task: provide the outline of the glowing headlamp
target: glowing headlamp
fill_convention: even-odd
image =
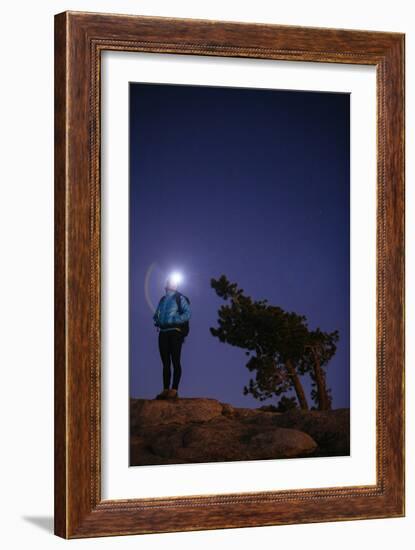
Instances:
[[[177,272],[172,272],[174,273],[171,273],[168,279],[169,283],[175,286],[179,285],[182,282],[183,278],[181,273]]]

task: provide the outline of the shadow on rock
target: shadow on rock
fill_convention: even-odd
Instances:
[[[130,399],[130,466],[146,465],[192,463],[305,457],[314,456],[339,456],[349,454],[349,409],[342,409],[331,411],[293,411],[281,413],[258,409],[236,408],[213,399],[203,398],[182,398],[175,401]]]

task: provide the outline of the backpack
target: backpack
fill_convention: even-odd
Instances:
[[[176,291],[176,292],[175,296],[179,315],[183,315],[183,311],[180,298],[181,296],[186,300],[189,305],[190,301],[188,297]],[[183,335],[183,339],[188,335],[190,330],[189,321],[185,321],[185,322],[178,325]]]
[[[177,304],[179,316],[183,314],[183,309],[181,303],[181,295],[186,300],[189,305],[190,301],[188,297],[184,295],[177,291],[176,290],[175,296],[176,304]],[[173,325],[180,329],[181,332],[183,336],[183,339],[188,335],[190,330],[189,321],[185,321],[184,323]],[[161,299],[160,303],[165,299],[165,295]]]

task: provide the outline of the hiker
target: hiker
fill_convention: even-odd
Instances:
[[[165,294],[161,299],[155,312],[153,318],[155,326],[159,328],[159,333],[158,342],[160,355],[163,366],[163,391],[155,397],[157,399],[174,399],[178,397],[178,388],[182,372],[180,359],[182,344],[189,331],[189,321],[191,313],[188,297],[186,297],[177,290],[179,278],[176,274],[167,279],[165,287]],[[171,362],[173,365],[173,375],[172,386],[170,389],[171,375]]]

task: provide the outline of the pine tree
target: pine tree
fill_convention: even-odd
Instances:
[[[224,274],[218,280],[211,278],[211,286],[219,297],[227,302],[218,310],[218,326],[210,328],[211,334],[223,342],[246,350],[246,354],[249,358],[245,366],[253,376],[243,390],[244,394],[251,394],[254,398],[263,401],[272,397],[282,395],[292,388],[295,392],[300,408],[307,410],[309,406],[300,377],[306,374],[310,375],[312,382],[311,398],[319,409],[326,410],[331,408],[332,397],[326,381],[326,367],[336,351],[339,337],[338,331],[327,333],[318,328],[313,331],[308,328],[307,318],[294,312],[288,312],[277,306],[268,304],[267,300],[254,300],[245,294],[236,283],[230,283]],[[281,406],[294,406],[293,400],[285,397],[280,400]]]
[[[339,333],[337,330],[330,333],[324,332],[318,328],[314,331],[309,331],[308,340],[305,346],[305,352],[304,357],[299,369],[301,373],[309,372],[312,382],[312,389],[311,396],[316,405],[319,410],[331,410],[332,400],[331,390],[327,387],[326,374],[326,369],[331,359],[335,355],[337,348],[337,343],[339,339]]]
[[[243,293],[243,289],[239,289],[236,283],[230,283],[223,274],[218,280],[212,279],[211,284],[217,295],[229,302],[219,309],[218,327],[210,329],[211,333],[221,341],[246,350],[246,354],[250,357],[246,365],[249,371],[256,374],[244,389],[245,394],[250,393],[256,398],[262,401],[274,395],[278,396],[294,387],[301,409],[309,409],[304,390],[296,367],[304,352],[304,347],[307,334],[306,318],[292,312],[288,313],[278,306],[269,305],[267,300],[254,301]]]

